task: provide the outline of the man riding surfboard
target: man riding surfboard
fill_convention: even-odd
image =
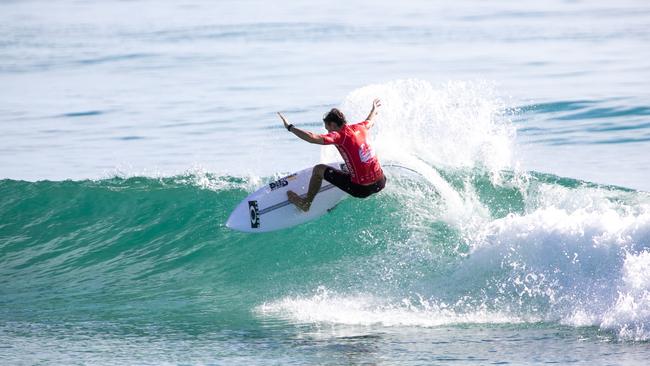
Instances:
[[[318,164],[313,169],[307,194],[304,199],[291,190],[287,192],[288,200],[302,211],[308,211],[321,186],[323,178],[345,192],[357,198],[365,198],[380,191],[385,187],[386,179],[375,153],[368,141],[368,131],[374,124],[373,120],[381,103],[379,99],[375,99],[369,114],[364,121],[353,125],[349,125],[343,113],[334,107],[323,118],[324,125],[328,133],[320,135],[300,129],[289,123],[287,119],[282,113],[278,113],[288,131],[305,141],[315,144],[326,145],[332,144],[336,146],[346,164],[347,172],[333,168],[324,164]]]

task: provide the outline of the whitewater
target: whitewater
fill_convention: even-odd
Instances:
[[[618,342],[646,342],[650,337],[650,195],[645,192],[521,170],[512,165],[513,127],[508,113],[489,85],[454,81],[437,88],[425,81],[405,80],[361,88],[348,94],[341,106],[353,117],[364,110],[371,95],[383,95],[387,113],[381,116],[374,134],[378,153],[387,161],[386,172],[391,184],[382,194],[367,200],[346,199],[327,216],[299,227],[268,234],[254,235],[232,232],[223,225],[234,206],[256,187],[278,177],[223,176],[199,171],[171,177],[128,176],[78,181],[0,181],[2,238],[3,341],[18,349],[25,338],[61,333],[58,327],[79,323],[94,328],[81,334],[125,332],[124,327],[144,328],[145,335],[247,328],[251,322],[281,322],[287,327],[317,326],[334,332],[371,334],[405,328],[475,327],[570,327],[597,331],[595,335]],[[398,127],[405,115],[415,127],[407,131]],[[323,147],[322,161],[330,159],[332,151]],[[435,147],[421,137],[436,135]]]
[[[176,1],[34,2],[0,3],[0,271],[0,363],[10,365],[45,364],[137,365],[376,364],[604,364],[645,365],[650,355],[650,197],[647,172],[650,135],[647,52],[649,7],[636,1],[619,3],[480,4],[462,1],[454,6],[417,1],[397,6],[390,3],[292,3]],[[281,110],[299,128],[322,133],[322,114],[336,106],[353,122],[362,121],[376,97],[383,102],[370,136],[389,182],[383,191],[366,199],[345,198],[334,210],[314,221],[281,231],[252,235],[229,230],[224,224],[237,203],[261,186],[312,164],[341,160],[335,147],[307,145],[285,131],[275,113]]]

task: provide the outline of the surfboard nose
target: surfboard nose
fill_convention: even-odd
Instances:
[[[226,222],[225,225],[227,228],[234,229],[236,226],[236,221],[233,216],[235,216],[233,211],[233,213],[231,213]]]
[[[287,190],[291,190],[299,194],[306,194],[308,185],[310,181],[313,167],[309,167],[298,172],[284,177],[264,185],[241,201],[233,211],[226,222],[226,227],[234,230],[251,233],[259,233],[279,230],[300,224],[314,219],[324,214],[344,197],[345,193],[331,184],[323,184],[309,211],[305,212],[298,209],[288,201]],[[328,164],[333,167],[339,167],[342,163],[337,162]]]

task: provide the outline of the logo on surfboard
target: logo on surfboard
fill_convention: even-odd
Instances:
[[[250,218],[251,228],[258,228],[260,224],[259,217],[259,211],[258,204],[256,200],[252,200],[254,201],[248,201]]]
[[[276,181],[270,183],[269,186],[270,190],[273,191],[277,189],[279,189],[288,185],[290,180],[296,179],[297,175],[298,174],[293,174],[286,177],[280,179]]]

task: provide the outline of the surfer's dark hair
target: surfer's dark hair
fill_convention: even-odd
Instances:
[[[337,124],[336,125],[340,127],[345,124],[347,124],[347,121],[344,115],[340,110],[336,108],[332,108],[328,113],[326,113],[322,120],[326,123],[332,122]]]

